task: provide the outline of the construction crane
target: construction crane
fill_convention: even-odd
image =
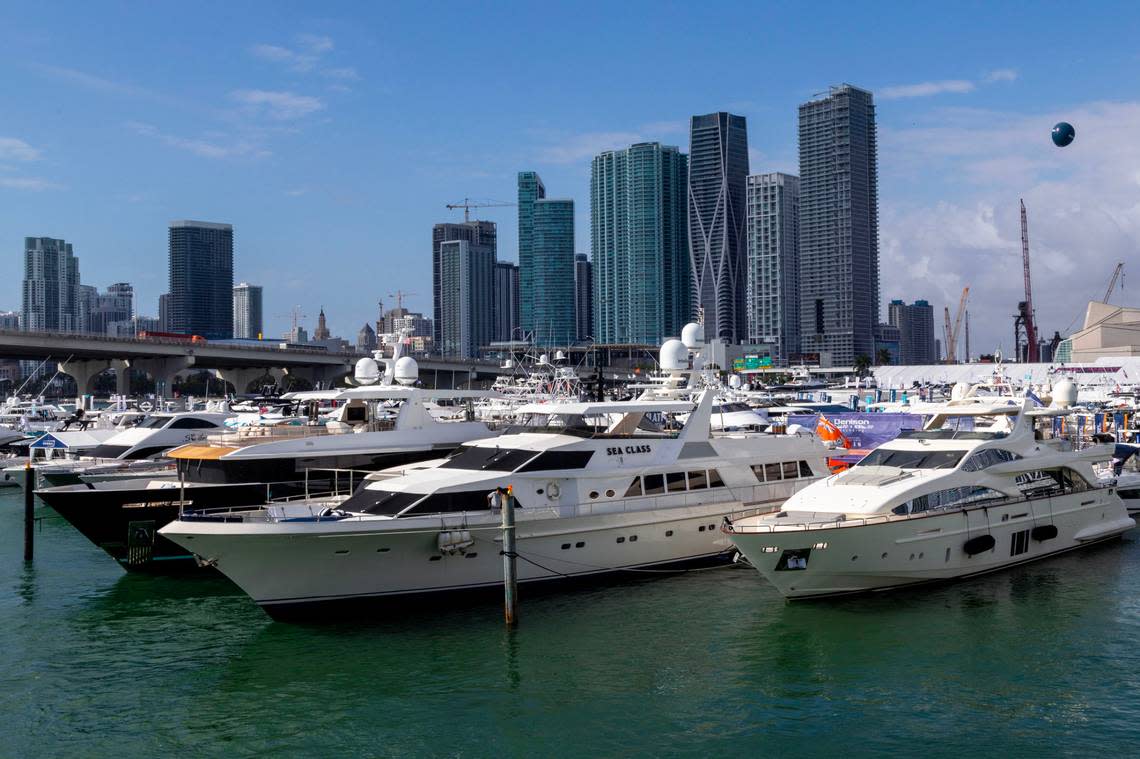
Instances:
[[[460,208],[464,208],[464,223],[470,222],[470,209],[475,208],[502,207],[512,207],[517,205],[516,203],[493,201],[473,201],[466,197],[462,203],[454,203],[446,204],[447,209],[452,210]]]
[[[943,342],[945,347],[946,364],[951,364],[955,363],[954,350],[951,340],[951,319],[948,305],[944,309],[944,338]]]
[[[291,318],[292,329],[291,332],[291,336],[295,337],[298,331],[298,327],[301,319],[307,318],[306,314],[302,313],[302,307],[298,305],[293,306],[288,314],[277,314],[276,318]]]
[[[962,323],[965,312],[965,308],[970,288],[967,285],[963,290],[952,329],[950,326],[950,319],[948,307],[946,309],[947,353],[947,363],[957,363],[956,349]],[[968,354],[965,361],[969,361]]]
[[[1025,205],[1022,198],[1020,205],[1021,236],[1025,300],[1018,303],[1018,312],[1014,320],[1015,345],[1020,360],[1030,363],[1036,363],[1039,359],[1037,336],[1032,298],[1027,217]],[[1023,353],[1020,347],[1023,343],[1026,346]]]
[[[403,310],[402,302],[404,297],[416,295],[419,293],[401,291],[403,290],[398,290],[394,293],[389,293],[387,297],[396,298],[397,308],[402,314]]]
[[[1107,303],[1122,273],[1124,262],[1118,262],[1115,268],[1108,287],[1102,302]]]

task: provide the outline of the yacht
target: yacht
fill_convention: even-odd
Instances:
[[[724,529],[750,563],[785,596],[791,599],[822,597],[885,590],[988,573],[1119,537],[1135,526],[1115,486],[1101,483],[1091,465],[1112,457],[1112,445],[1098,445],[1079,451],[1070,450],[1066,440],[1041,438],[1034,429],[1036,417],[1067,413],[1065,409],[1036,409],[1028,398],[1018,407],[968,408],[936,415],[922,430],[905,431],[842,473],[828,477],[792,496],[778,513],[736,520]],[[960,416],[994,418],[990,426],[954,424]]]
[[[823,446],[811,436],[752,434],[712,436],[709,428],[713,394],[707,391],[694,411],[692,403],[673,401],[582,402],[526,405],[519,409],[526,422],[497,438],[466,443],[451,456],[406,470],[374,473],[351,497],[278,504],[246,511],[187,512],[159,532],[230,578],[275,618],[309,614],[331,605],[392,602],[414,596],[492,588],[502,583],[501,518],[488,494],[508,487],[516,500],[518,578],[523,584],[728,560],[733,547],[717,528],[725,515],[769,512],[826,471]],[[655,417],[693,410],[680,432],[667,432]]]

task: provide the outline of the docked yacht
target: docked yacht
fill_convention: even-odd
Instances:
[[[1067,411],[1035,408],[1026,399],[1021,406],[949,410],[931,419],[923,430],[905,431],[844,472],[818,482],[793,496],[778,513],[736,520],[725,530],[747,559],[786,597],[795,599],[887,590],[922,583],[967,577],[1003,569],[1115,538],[1134,527],[1115,486],[1100,483],[1091,465],[1112,457],[1112,445],[1099,445],[1075,452],[1061,439],[1044,440],[1035,433],[1034,419]],[[973,422],[984,415],[996,420],[988,427],[952,424],[964,417]]]
[[[717,528],[726,515],[771,512],[794,493],[826,472],[823,447],[814,437],[761,434],[713,437],[710,432],[711,393],[706,393],[680,432],[667,432],[655,417],[692,410],[692,403],[670,401],[534,404],[518,409],[528,422],[499,437],[463,445],[454,455],[403,472],[377,472],[349,498],[274,505],[257,510],[189,513],[159,532],[225,574],[273,616],[310,612],[326,605],[490,588],[502,582],[500,513],[492,508],[491,491],[509,487],[516,501],[518,576],[522,584],[728,559],[732,546]]]

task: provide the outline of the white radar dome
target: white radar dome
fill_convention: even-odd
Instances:
[[[960,381],[955,383],[951,391],[951,400],[961,400],[966,397],[966,395],[970,388],[970,384]]]
[[[354,370],[354,378],[356,382],[362,385],[373,384],[379,380],[380,376],[380,372],[378,364],[376,360],[371,358],[361,358],[356,362]]]
[[[696,323],[688,323],[683,328],[681,334],[681,342],[690,349],[699,347],[704,342],[704,332],[703,325]]]
[[[683,370],[688,368],[688,348],[681,340],[672,339],[665,342],[660,349],[659,357],[659,361],[662,368],[667,371]]]
[[[409,356],[403,356],[396,361],[394,369],[394,377],[396,382],[402,385],[410,385],[415,383],[418,378],[418,365],[416,361]]]
[[[543,365],[549,364],[549,355],[544,353],[539,356],[538,364]]]
[[[1052,397],[1053,405],[1059,408],[1070,408],[1077,402],[1078,389],[1075,383],[1065,378],[1053,386]]]
[[[737,389],[741,387],[741,379],[740,375],[734,373],[728,377],[728,383],[731,388]]]
[[[566,359],[566,356],[563,350],[558,350],[555,354],[555,361],[562,361]]]

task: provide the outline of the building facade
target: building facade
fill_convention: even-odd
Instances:
[[[87,286],[82,286],[81,298],[82,324],[81,330],[90,334],[111,335],[126,332],[132,334],[134,310],[133,287],[128,283],[115,283],[108,287],[104,293],[98,293],[94,287],[87,291]]]
[[[474,245],[464,239],[442,242],[440,260],[441,284],[440,332],[441,340],[438,346],[440,353],[448,357],[474,358],[480,355],[482,347],[490,343],[494,334],[494,302],[495,260],[494,251],[484,246]]]
[[[164,293],[159,296],[158,309],[159,331],[170,331],[170,293]]]
[[[510,262],[496,261],[495,266],[494,295],[494,341],[510,341],[519,337],[520,316],[519,311],[520,296],[519,287],[519,266]]]
[[[531,333],[535,319],[533,312],[533,296],[535,276],[535,266],[533,241],[534,229],[534,204],[546,197],[545,186],[538,174],[532,171],[524,171],[517,174],[518,245],[519,276],[520,280],[520,330]]]
[[[693,282],[690,267],[687,218],[688,157],[673,146],[663,146],[658,143],[638,143],[627,149],[603,152],[593,159],[591,174],[591,243],[593,278],[592,334],[599,342],[659,344],[665,337],[679,335],[684,324],[691,318]]]
[[[906,304],[901,300],[892,300],[888,305],[888,323],[899,329],[899,348],[898,363],[905,365],[924,365],[937,363],[938,357],[935,341],[935,324],[933,307],[925,300],[917,300],[911,305]]]
[[[199,221],[179,220],[169,224],[169,291],[170,295],[168,321],[171,332],[200,335],[209,339],[228,339],[233,337],[233,230],[231,225]]]
[[[577,340],[577,332],[575,308],[574,254],[574,204],[571,199],[546,199],[534,200],[531,233],[530,268],[523,266],[520,249],[520,318],[522,330],[539,345],[569,345]]]
[[[72,245],[60,239],[28,237],[25,242],[22,318],[22,328],[27,331],[45,331],[74,332],[80,329],[79,295],[80,279],[78,259],[74,256]]]
[[[746,319],[748,343],[767,345],[774,362],[786,363],[790,355],[799,352],[799,178],[781,172],[748,176],[747,189]]]
[[[579,342],[593,341],[594,337],[593,330],[594,312],[593,281],[592,266],[591,262],[586,254],[575,254],[575,299],[576,337]]]
[[[233,288],[233,337],[243,339],[257,339],[263,335],[263,288],[243,281]]]
[[[693,116],[691,120],[688,189],[688,227],[694,301],[703,314],[706,339],[719,338],[731,343],[740,341],[746,334],[744,253],[746,242],[746,182],[749,171],[746,118],[719,111],[701,116]]]
[[[433,249],[432,256],[433,278],[433,331],[432,337],[436,346],[441,345],[443,320],[441,311],[442,303],[440,258],[441,246],[445,242],[462,240],[482,250],[490,249],[494,256],[497,252],[497,228],[494,222],[477,220],[461,223],[441,223],[433,225]],[[390,325],[379,325],[377,335],[392,331]]]
[[[800,215],[800,340],[802,352],[829,353],[834,365],[852,365],[859,355],[874,359],[874,329],[879,319],[879,267],[877,193],[877,141],[874,103],[872,93],[846,84],[830,88],[829,95],[799,105]]]

